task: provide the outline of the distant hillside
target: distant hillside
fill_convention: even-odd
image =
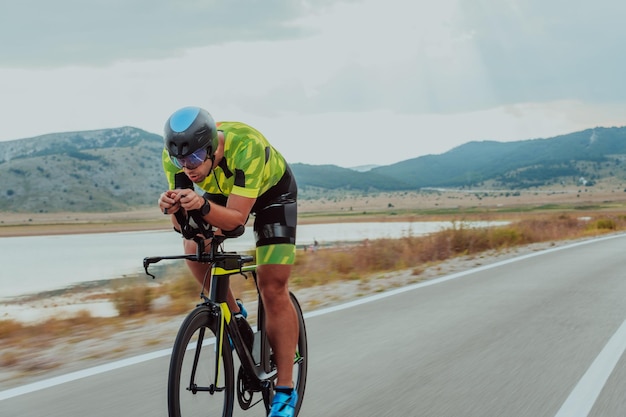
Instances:
[[[291,164],[303,198],[315,198],[328,192],[369,192],[414,190],[426,187],[471,187],[511,189],[556,184],[577,184],[583,177],[587,185],[593,185],[594,181],[609,178],[626,179],[626,127],[592,129],[548,139],[537,139],[503,143],[494,141],[470,142],[440,155],[428,155],[362,171],[330,165]],[[0,143],[0,211],[31,212],[88,211],[119,211],[155,204],[161,191],[167,187],[161,168],[161,153],[163,144],[161,136],[131,127],[90,131],[59,133]]]
[[[493,141],[469,142],[441,155],[431,155],[408,160],[387,166],[374,169],[370,172],[406,182],[413,188],[430,187],[451,187],[474,186],[489,182],[496,187],[519,188],[546,185],[558,182],[576,182],[581,177],[594,180],[604,176],[618,176],[626,179],[624,161],[626,157],[626,127],[596,128],[548,139],[537,139],[503,143]]]
[[[596,128],[548,139],[537,139],[512,142],[476,141],[462,145],[440,155],[429,155],[403,161],[387,166],[376,167],[366,172],[358,172],[333,166],[315,166],[295,164],[294,169],[300,187],[320,187],[326,189],[347,189],[367,191],[374,189],[385,191],[413,190],[428,187],[486,187],[514,189],[563,183],[576,185],[583,177],[589,186],[599,179],[611,177],[626,179],[626,127]]]
[[[371,170],[374,168],[378,167],[380,165],[373,165],[369,164],[371,165],[361,165],[363,166],[350,167],[352,170],[360,172],[366,172]]]
[[[312,187],[326,189],[337,190],[341,189],[348,190],[360,190],[364,191],[409,189],[412,188],[408,183],[394,179],[392,176],[381,174],[371,171],[361,172],[346,168],[342,168],[334,165],[310,165],[297,163],[291,165],[297,180],[300,188]]]
[[[159,193],[168,186],[161,172],[161,154],[163,142],[161,137],[132,127],[52,134],[0,143],[0,197],[0,211],[35,212],[127,210],[132,207],[156,203]]]

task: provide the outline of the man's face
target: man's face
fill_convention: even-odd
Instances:
[[[181,158],[175,157],[171,157],[172,162],[179,168],[183,169],[186,175],[195,183],[202,182],[208,175],[212,167],[212,162],[206,148],[202,148],[191,154]]]
[[[212,167],[212,163],[211,159],[207,158],[199,165],[192,169],[188,167],[183,167],[184,172],[189,178],[192,182],[197,183],[204,181],[211,171]]]

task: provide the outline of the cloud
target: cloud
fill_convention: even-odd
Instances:
[[[470,3],[460,2],[463,24],[473,35],[473,42],[484,65],[486,75],[498,89],[491,105],[524,101],[546,101],[565,98],[592,100],[596,101],[622,99],[626,93],[626,85],[619,81],[626,67],[626,60],[621,53],[625,39],[622,28],[623,18],[626,14],[626,3],[609,0],[591,2],[580,0],[565,2],[557,1],[547,2],[539,0],[503,1],[478,0]]]
[[[397,0],[385,2],[366,0],[358,3],[340,3],[322,13],[294,20],[293,23],[311,35],[304,39],[256,44],[254,56],[245,58],[260,62],[246,78],[243,73],[241,78],[256,79],[257,73],[272,65],[279,79],[268,76],[264,80],[265,89],[260,94],[257,88],[247,96],[238,96],[251,112],[256,105],[258,112],[277,111],[297,111],[303,113],[327,113],[346,111],[368,111],[385,109],[403,113],[450,112],[470,108],[482,99],[478,93],[483,93],[485,86],[482,68],[465,33],[458,31],[455,25],[455,0],[442,0],[437,3]],[[238,57],[231,44],[230,50],[223,52],[224,62],[237,63]]]
[[[312,36],[298,42],[299,49],[306,51],[306,56],[281,44],[301,65],[288,67],[301,77],[297,80],[287,74],[283,82],[248,102],[249,109],[256,101],[266,113],[268,106],[278,111],[299,111],[303,113],[330,113],[340,111],[365,111],[388,110],[403,114],[445,113],[449,114],[487,109],[518,103],[547,102],[558,100],[621,101],[626,94],[626,83],[621,82],[626,60],[620,52],[624,39],[621,29],[626,3],[605,0],[598,3],[571,1],[566,4],[560,2],[481,0],[474,2],[443,0],[437,3],[398,0],[387,2],[367,1],[336,6],[329,15],[318,15],[294,21]],[[321,74],[309,73],[313,67]]]
[[[60,131],[86,130],[131,125],[161,134],[164,121],[177,108],[188,105],[203,105],[219,119],[243,120],[259,127],[292,161],[334,163],[344,166],[394,161],[426,153],[440,153],[473,139],[513,140],[551,136],[601,125],[625,125],[626,83],[622,81],[626,60],[622,55],[622,18],[626,13],[626,3],[616,0],[585,1],[493,0],[295,0],[189,0],[156,2],[144,0],[55,0],[22,0],[0,11],[0,107],[5,116],[0,141]],[[327,137],[334,150],[316,145]],[[379,149],[381,141],[393,143],[390,149]]]
[[[621,18],[626,13],[626,3],[606,0],[591,3],[575,0],[565,3],[534,0],[477,0],[473,3],[456,0],[424,1],[402,0],[319,1],[257,0],[155,2],[146,0],[102,0],[83,2],[76,0],[23,0],[0,12],[0,38],[11,40],[0,45],[0,66],[26,68],[81,66],[108,66],[121,61],[134,62],[178,59],[210,46],[223,46],[220,63],[204,61],[197,65],[225,65],[250,88],[249,96],[239,95],[250,110],[257,103],[257,112],[296,110],[303,112],[366,111],[385,109],[400,113],[456,113],[515,103],[566,99],[621,100],[626,93],[626,84],[620,81],[626,62],[619,52],[623,42]],[[267,67],[280,75],[278,82],[264,71]]]
[[[298,17],[322,11],[334,1],[326,0],[309,2],[285,0],[194,0],[170,1],[132,0],[94,0],[90,1],[70,0],[19,0],[3,6],[0,15],[0,37],[3,41],[0,47],[0,67],[55,67],[73,65],[101,66],[124,60],[137,61],[147,59],[158,59],[182,55],[186,49],[238,41],[248,42],[300,38],[311,35],[305,30],[290,23]]]

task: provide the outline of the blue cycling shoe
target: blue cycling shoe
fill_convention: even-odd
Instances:
[[[239,306],[241,315],[245,318],[249,317],[248,316],[248,313],[246,309],[243,304],[243,303],[240,299],[236,299],[236,304]]]
[[[294,417],[295,413],[295,409],[297,402],[297,393],[295,389],[291,392],[291,395],[278,391],[275,394],[272,402],[272,406],[268,417]]]

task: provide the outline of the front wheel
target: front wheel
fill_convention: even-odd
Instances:
[[[175,341],[170,363],[168,383],[168,411],[170,417],[214,416],[231,417],[234,401],[234,378],[232,353],[226,334],[222,343],[222,351],[221,358],[217,361],[218,353],[215,336],[218,332],[219,322],[216,316],[212,314],[207,306],[200,306],[191,312],[183,322]]]

